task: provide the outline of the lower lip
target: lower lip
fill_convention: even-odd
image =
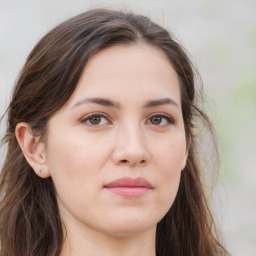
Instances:
[[[106,189],[115,194],[126,197],[131,198],[137,198],[145,195],[151,190],[150,188],[142,187],[112,187],[110,188],[106,188]]]

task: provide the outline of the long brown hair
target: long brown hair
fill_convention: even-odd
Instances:
[[[20,122],[27,122],[36,136],[46,137],[47,123],[51,116],[67,102],[77,86],[79,79],[88,60],[93,54],[102,49],[117,44],[148,44],[159,48],[166,54],[178,75],[180,82],[182,109],[187,140],[189,145],[187,165],[182,173],[179,189],[174,203],[166,215],[157,225],[156,244],[156,253],[162,256],[172,255],[179,256],[204,256],[229,255],[218,239],[214,222],[210,212],[201,180],[199,164],[193,127],[198,121],[200,116],[212,131],[211,124],[207,117],[197,106],[194,69],[185,51],[172,37],[167,31],[144,16],[124,12],[101,9],[95,9],[70,19],[55,28],[42,38],[29,55],[17,81],[8,110],[8,121],[6,133],[2,141],[8,145],[6,158],[2,169],[0,183],[0,256],[56,256],[60,254],[65,234],[62,226],[55,195],[54,185],[51,178],[42,179],[37,176],[25,159],[15,137],[15,127]]]

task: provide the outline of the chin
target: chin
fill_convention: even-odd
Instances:
[[[137,225],[133,225],[129,227],[123,227],[113,228],[111,231],[111,235],[113,236],[122,238],[127,237],[136,237],[134,236],[139,235],[156,229],[156,225],[150,226],[143,226]]]
[[[133,213],[132,213],[128,211],[125,215],[119,216],[115,216],[114,221],[113,219],[108,221],[108,230],[111,230],[112,235],[122,237],[133,236],[137,234],[143,233],[156,228],[157,223],[160,221],[160,217],[156,219],[156,216],[152,216],[152,214],[146,213],[144,215]]]

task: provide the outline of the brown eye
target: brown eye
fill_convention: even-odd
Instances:
[[[91,114],[87,116],[83,119],[82,118],[81,122],[86,124],[90,126],[99,126],[104,125],[109,123],[109,120],[102,114],[98,114],[94,113],[96,114]]]
[[[158,125],[161,124],[162,118],[159,116],[155,116],[150,119],[152,124],[154,125]]]
[[[172,124],[174,124],[174,120],[168,115],[164,114],[159,114],[161,113],[153,115],[148,119],[147,123],[151,124],[152,125],[162,127]]]
[[[94,116],[88,119],[88,120],[92,125],[96,125],[100,124],[101,120],[101,117],[99,116]]]

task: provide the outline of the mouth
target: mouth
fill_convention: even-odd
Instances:
[[[141,177],[135,178],[124,177],[113,181],[104,186],[104,188],[111,192],[120,196],[126,197],[129,198],[136,198],[141,197],[145,195],[153,189],[153,187],[151,183],[147,180]]]

